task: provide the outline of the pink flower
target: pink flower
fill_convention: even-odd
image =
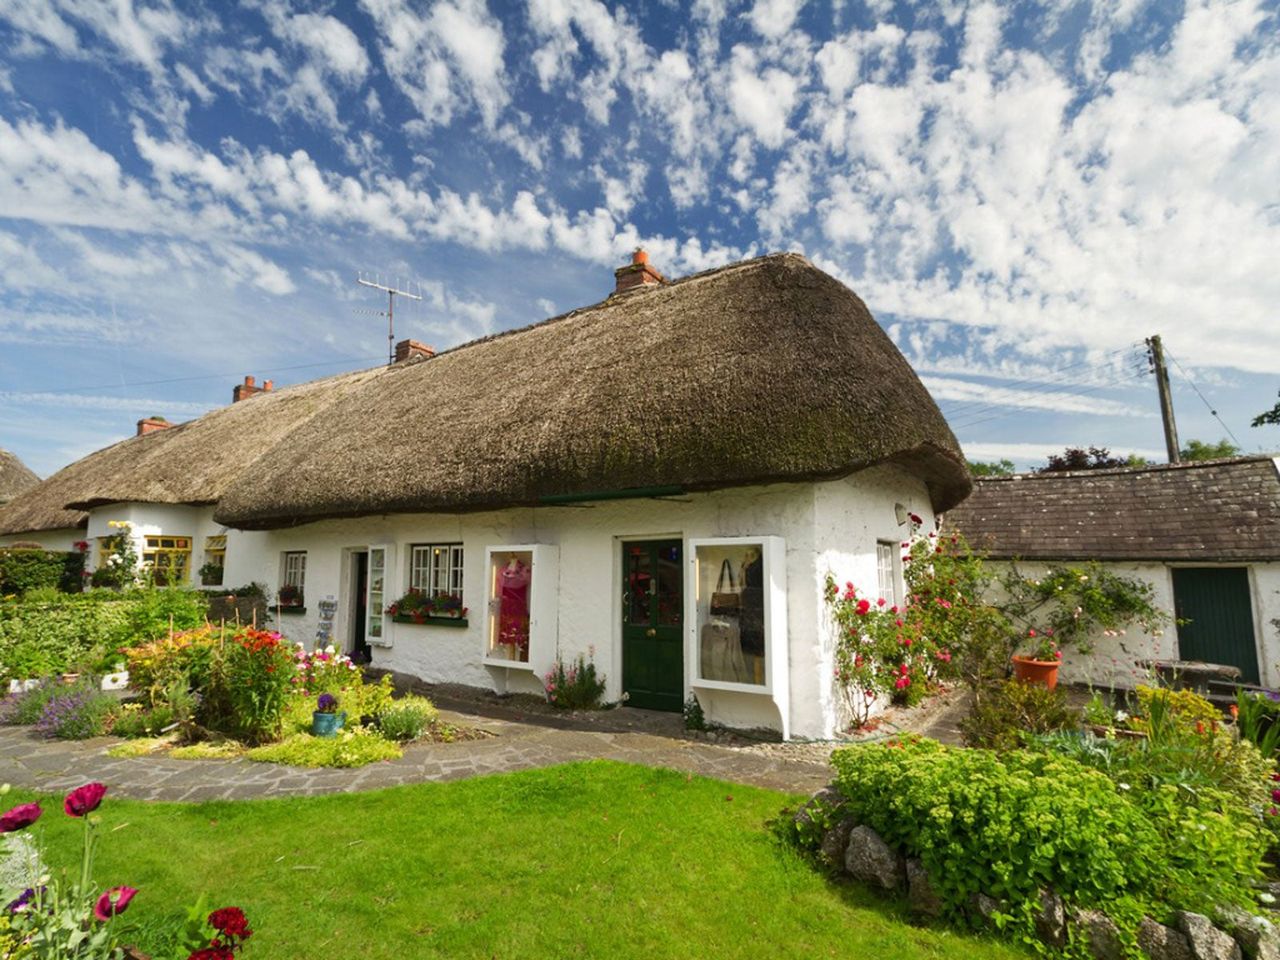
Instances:
[[[122,886],[109,889],[101,895],[95,903],[94,914],[97,919],[104,922],[109,920],[113,917],[124,912],[137,892],[137,889],[126,886]]]
[[[0,816],[0,834],[14,832],[24,829],[37,821],[42,814],[42,810],[38,803],[27,803],[12,808]]]
[[[887,600],[882,597],[877,600],[877,606],[882,607],[886,606]]]
[[[90,782],[70,792],[64,799],[64,810],[67,815],[74,817],[82,817],[92,812],[98,808],[107,790],[106,785],[99,782]]]
[[[1037,637],[1036,629],[1032,628],[1028,630],[1028,636],[1032,638]]]

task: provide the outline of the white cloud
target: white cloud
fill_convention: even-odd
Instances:
[[[771,40],[779,38],[791,30],[805,0],[756,0],[749,16],[753,27],[761,36]]]
[[[786,71],[770,66],[757,74],[758,62],[756,54],[750,48],[740,45],[734,48],[730,70],[728,97],[735,117],[745,127],[751,130],[764,146],[772,148],[780,147],[789,135],[788,121],[797,101],[800,80]]]

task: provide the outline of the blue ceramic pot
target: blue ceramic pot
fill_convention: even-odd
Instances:
[[[346,713],[342,712],[328,713],[316,711],[313,714],[312,734],[317,737],[332,738],[337,735],[337,731],[343,727],[345,721]]]

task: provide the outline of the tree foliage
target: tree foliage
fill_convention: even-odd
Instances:
[[[1049,455],[1047,466],[1041,468],[1040,472],[1051,472],[1143,466],[1149,463],[1146,459],[1135,454],[1129,454],[1126,458],[1112,457],[1110,449],[1091,446],[1086,449],[1069,447],[1065,448],[1062,454]]]
[[[967,461],[968,468],[972,476],[977,477],[1000,476],[1008,476],[1014,474],[1016,470],[1014,462],[1007,459],[1002,459],[997,461],[984,462],[980,461]]]
[[[1228,439],[1224,438],[1215,443],[1208,443],[1192,438],[1180,451],[1180,458],[1184,461],[1201,461],[1234,457],[1239,456],[1242,450]]]
[[[1259,414],[1251,423],[1251,427],[1258,427],[1266,425],[1273,425],[1280,426],[1280,399],[1276,404],[1269,410]]]

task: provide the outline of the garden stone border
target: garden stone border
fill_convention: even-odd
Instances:
[[[814,793],[793,815],[793,825],[808,834],[827,825],[817,844],[820,861],[839,875],[849,877],[880,891],[905,895],[910,910],[924,919],[943,916],[944,906],[922,862],[894,849],[872,827],[858,822],[846,809],[844,797],[833,783]],[[1175,916],[1176,929],[1144,916],[1137,931],[1137,945],[1150,960],[1280,960],[1280,930],[1275,923],[1234,906],[1219,910],[1214,919],[1184,910]],[[1117,924],[1103,912],[1069,907],[1055,890],[1042,889],[1034,926],[1039,941],[1051,949],[1062,950],[1072,938],[1082,942],[1093,960],[1124,960],[1124,942]],[[968,907],[972,918],[988,924],[1003,904],[986,894],[976,893]]]

